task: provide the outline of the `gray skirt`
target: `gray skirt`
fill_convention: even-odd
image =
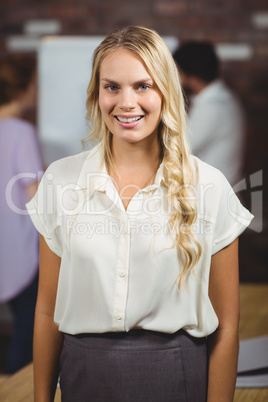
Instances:
[[[207,345],[206,338],[193,338],[182,330],[172,334],[141,330],[133,330],[127,333],[86,334],[73,336],[65,334],[63,347],[60,360],[60,385],[63,402],[183,402],[205,402],[207,390]]]

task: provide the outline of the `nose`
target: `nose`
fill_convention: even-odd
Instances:
[[[135,94],[131,88],[129,88],[121,90],[120,94],[119,101],[118,105],[121,110],[130,110],[135,108],[136,106],[136,99]]]

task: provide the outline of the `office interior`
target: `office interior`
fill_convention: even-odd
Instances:
[[[268,7],[266,1],[258,0],[254,1],[242,0],[231,1],[197,0],[174,0],[168,1],[138,0],[134,2],[117,0],[112,2],[105,0],[96,1],[88,0],[43,2],[26,0],[22,3],[16,0],[8,1],[0,4],[0,55],[11,53],[30,53],[38,56],[40,42],[52,37],[71,37],[78,38],[101,37],[117,27],[128,25],[142,25],[156,30],[161,36],[177,38],[178,43],[190,40],[203,40],[212,42],[216,49],[221,63],[221,74],[226,83],[238,96],[245,112],[246,120],[244,143],[242,174],[241,181],[237,187],[237,192],[243,203],[255,216],[255,223],[243,233],[240,239],[240,283],[268,284],[268,212],[267,189],[268,149],[268,115],[267,111],[268,99],[268,31]],[[0,374],[3,369],[5,354],[12,326],[12,317],[7,305],[0,305]],[[40,123],[40,113],[37,106],[36,112],[28,115],[27,119],[38,127]],[[268,303],[268,298],[262,302]]]

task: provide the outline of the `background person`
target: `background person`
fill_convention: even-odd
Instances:
[[[236,184],[241,177],[242,162],[244,147],[244,116],[239,102],[235,95],[229,90],[220,78],[219,65],[219,61],[211,43],[190,41],[182,44],[173,55],[174,59],[178,66],[182,85],[188,94],[192,95],[190,99],[189,118],[189,138],[193,154],[197,156],[202,160],[221,170],[232,185]]]
[[[36,106],[36,62],[33,57],[24,55],[8,55],[1,57],[0,62],[0,200],[0,215],[1,219],[0,234],[0,302],[9,302],[13,315],[13,327],[7,361],[7,372],[12,373],[29,363],[32,359],[33,328],[34,314],[37,293],[38,273],[38,234],[33,226],[24,206],[34,194],[38,184],[38,175],[42,170],[42,164],[39,151],[35,127],[30,123],[23,120],[23,116]]]
[[[49,401],[53,399],[59,372],[63,401],[166,401],[231,401],[234,393],[237,366],[239,301],[237,237],[251,221],[251,214],[241,205],[224,176],[214,168],[189,155],[185,135],[185,113],[177,68],[168,49],[162,39],[152,30],[140,27],[128,27],[110,33],[95,51],[87,101],[88,119],[95,123],[89,137],[97,144],[92,150],[54,162],[45,173],[36,196],[26,205],[35,225],[41,234],[39,287],[35,321],[34,352],[35,401]],[[108,229],[110,224],[118,229],[118,236]],[[95,228],[91,233],[85,228]]]

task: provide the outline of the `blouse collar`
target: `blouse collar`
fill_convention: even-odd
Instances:
[[[102,163],[101,156],[101,152],[102,144],[100,143],[89,151],[87,151],[88,154],[83,164],[79,175],[77,184],[78,190],[88,190],[88,195],[91,197],[95,191],[106,192],[112,181],[108,173],[107,172],[105,164]],[[160,185],[165,183],[164,179],[163,170],[163,161],[159,167],[156,174],[154,183],[141,190],[141,192],[149,192],[154,190],[160,186]]]

